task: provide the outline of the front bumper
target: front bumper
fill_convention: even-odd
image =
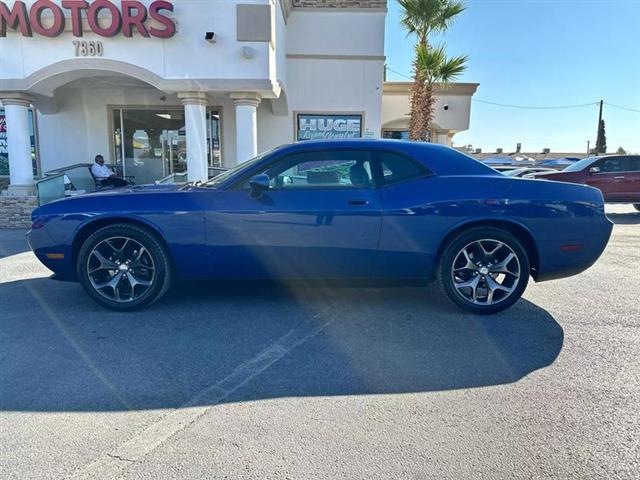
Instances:
[[[32,227],[27,233],[27,240],[30,247],[40,262],[46,267],[57,275],[60,279],[75,279],[75,272],[73,254],[71,245],[62,244],[58,242],[54,242],[49,233],[46,227],[35,222]]]

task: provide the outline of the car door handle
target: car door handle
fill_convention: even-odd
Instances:
[[[625,176],[615,176],[614,179],[619,180],[624,180],[625,178]]]
[[[370,204],[369,200],[363,199],[352,199],[348,200],[349,205],[360,206],[365,206]]]

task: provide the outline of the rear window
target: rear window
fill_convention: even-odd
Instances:
[[[389,184],[410,179],[423,177],[432,174],[429,170],[421,164],[414,160],[404,156],[391,152],[379,152],[378,157],[382,170],[383,184]]]
[[[623,165],[624,171],[635,172],[640,171],[640,156],[626,156],[628,157],[623,157]]]
[[[640,156],[612,156],[610,157],[606,157],[600,160],[597,165],[600,167],[602,173],[612,173],[625,172],[640,171]]]

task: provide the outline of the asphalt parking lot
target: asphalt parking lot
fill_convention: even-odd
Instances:
[[[93,304],[77,284],[48,280],[49,273],[28,250],[22,231],[0,230],[0,476],[4,478],[197,479],[224,478],[637,478],[640,464],[640,304],[638,300],[640,265],[640,215],[629,206],[613,206],[607,209],[616,226],[608,248],[596,265],[577,277],[529,286],[524,299],[508,311],[488,318],[462,313],[432,291],[414,287],[312,287],[179,285],[162,301],[139,313],[111,313]]]

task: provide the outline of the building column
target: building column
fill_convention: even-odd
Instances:
[[[260,96],[255,93],[232,93],[230,97],[234,100],[236,121],[236,151],[237,165],[257,156],[257,108],[260,102]]]
[[[29,117],[29,108],[31,101],[27,96],[14,94],[9,98],[0,98],[5,111],[10,177],[10,183],[7,194],[12,195],[33,195],[35,191],[33,171]]]
[[[208,104],[207,98],[205,92],[181,92],[177,94],[184,106],[185,116],[186,146],[187,152],[187,173],[188,181],[208,181],[207,133],[206,122],[206,108]]]

